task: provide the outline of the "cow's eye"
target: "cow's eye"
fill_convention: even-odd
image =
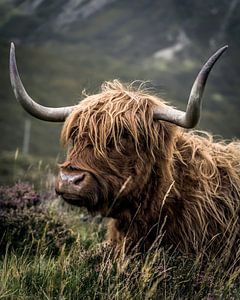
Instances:
[[[130,136],[129,132],[127,130],[123,130],[122,134],[121,135],[121,139],[125,140],[129,140]]]
[[[108,140],[107,143],[107,147],[108,149],[112,149],[114,146],[114,141],[112,138]]]
[[[94,148],[92,144],[90,143],[89,142],[86,146],[87,149],[93,149]]]

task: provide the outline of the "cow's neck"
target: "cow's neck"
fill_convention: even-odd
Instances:
[[[167,182],[166,177],[159,168],[160,163],[156,163],[152,170],[151,175],[139,194],[137,195],[132,195],[127,199],[121,199],[123,204],[121,211],[114,215],[114,226],[119,235],[130,244],[135,245],[139,242],[144,248],[148,248],[153,242],[162,229],[164,232],[164,224],[169,223],[168,217],[169,213],[166,209],[166,207],[172,207],[172,205],[164,206],[164,201],[174,202],[174,198],[171,190],[174,183],[171,177]],[[124,208],[124,203],[126,204]]]

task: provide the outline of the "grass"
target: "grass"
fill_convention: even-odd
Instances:
[[[59,160],[59,156],[55,159],[48,158],[43,160],[35,156],[29,155],[24,155],[18,149],[13,152],[4,151],[0,152],[0,185],[10,185],[15,182],[20,181],[24,181],[33,183],[38,190],[46,191],[52,190],[54,185],[54,176],[57,172],[57,163]]]
[[[91,217],[83,210],[69,206],[58,199],[46,199],[46,194],[53,195],[44,191],[44,199],[41,200],[30,186],[19,183],[10,189],[5,189],[0,194],[0,299],[115,299],[132,299],[136,300],[145,299],[240,299],[240,266],[237,254],[232,260],[232,264],[226,265],[223,260],[230,254],[227,245],[221,257],[212,257],[208,259],[200,253],[196,256],[190,255],[184,255],[172,248],[163,248],[160,243],[162,238],[161,234],[147,253],[141,254],[135,251],[130,254],[122,253],[116,256],[112,247],[105,242],[105,236],[107,220],[102,220],[97,217]],[[31,157],[15,157],[16,170],[24,169],[25,164],[29,164]],[[41,173],[45,174],[45,169],[36,167],[33,171],[33,178],[39,179]],[[3,199],[8,200],[6,204],[7,210],[1,210],[1,202],[4,206]],[[27,210],[23,210],[23,199],[27,205],[34,203]],[[13,213],[12,208],[16,207],[20,204],[19,213]],[[33,160],[31,164],[37,164],[37,160]],[[37,204],[43,200],[42,207]],[[19,197],[24,197],[20,202]],[[201,249],[203,254],[205,249]]]
[[[224,267],[222,263],[218,258],[206,260],[200,255],[196,257],[185,256],[172,249],[165,249],[159,246],[160,237],[146,254],[142,255],[136,252],[128,255],[122,253],[117,257],[111,246],[104,243],[105,221],[98,224],[94,220],[83,221],[80,217],[80,211],[61,204],[56,199],[49,208],[53,215],[60,216],[62,221],[72,230],[77,237],[69,251],[63,244],[58,255],[49,253],[48,246],[44,240],[44,234],[39,240],[39,246],[37,251],[31,252],[31,243],[26,243],[25,247],[19,251],[16,249],[11,251],[9,246],[0,258],[0,299],[137,299],[239,299],[240,291],[239,279],[240,271],[239,266],[232,269]]]
[[[51,257],[39,252],[33,257],[23,252],[22,254],[6,253],[0,264],[0,274],[1,280],[0,299],[116,299],[200,299],[213,297],[227,299],[238,299],[240,291],[238,286],[224,275],[220,276],[219,269],[215,271],[211,266],[202,271],[203,266],[199,265],[197,261],[174,255],[170,255],[163,250],[151,252],[144,257],[138,255],[126,257],[115,258],[111,250],[95,243],[92,239],[90,246],[86,248],[80,242],[75,244],[69,253],[65,253],[64,247],[58,257]]]

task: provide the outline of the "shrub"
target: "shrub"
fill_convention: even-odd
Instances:
[[[26,183],[18,183],[11,187],[0,187],[0,252],[1,254],[5,253],[7,247],[16,251],[21,251],[27,248],[31,253],[35,253],[37,251],[44,251],[55,255],[58,254],[60,249],[64,246],[68,249],[76,240],[76,237],[73,233],[60,219],[57,215],[50,211],[47,205],[48,199],[42,199],[38,193],[36,193],[31,185]]]

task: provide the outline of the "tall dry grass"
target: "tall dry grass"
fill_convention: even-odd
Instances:
[[[0,257],[0,299],[109,299],[232,299],[240,299],[240,275],[239,252],[232,258],[231,249],[231,236],[226,237],[225,246],[220,254],[216,249],[217,255],[206,255],[209,250],[208,245],[203,242],[202,247],[197,255],[183,255],[172,246],[168,248],[162,247],[161,242],[164,233],[161,233],[147,253],[143,254],[134,251],[130,254],[126,254],[123,250],[117,257],[110,245],[104,243],[105,221],[100,222],[87,216],[84,211],[67,206],[57,200],[49,202],[45,201],[47,215],[45,227],[42,216],[45,211],[41,211],[41,226],[34,224],[34,232],[29,224],[30,217],[27,218],[28,226],[31,234],[37,231],[37,240],[25,234],[23,240],[19,240],[19,248],[15,237],[13,248],[13,237],[8,230],[8,241]],[[66,246],[65,242],[59,247],[59,251],[51,251],[50,247],[59,237],[63,232],[71,232],[75,238]],[[55,224],[58,229],[61,220],[64,230],[57,230],[55,234],[49,234],[49,224],[53,230]],[[29,198],[26,203],[32,202],[33,193],[28,192]],[[34,211],[30,206],[29,211],[24,210],[24,214],[28,215]],[[11,189],[11,200],[14,197]],[[0,242],[0,247],[2,247],[3,238]],[[22,218],[22,226],[26,219]]]
[[[224,263],[224,256],[229,254],[227,248],[221,259],[217,257],[206,260],[204,256],[200,254],[196,257],[184,256],[172,248],[164,249],[159,244],[161,236],[155,243],[149,251],[143,255],[136,252],[127,255],[123,252],[116,257],[112,248],[102,242],[104,228],[102,224],[84,222],[75,242],[67,252],[63,245],[60,254],[56,255],[50,255],[44,240],[39,240],[39,248],[32,255],[30,243],[20,251],[7,249],[0,259],[0,299],[210,299],[239,299],[240,291],[240,284],[239,280],[240,270],[237,260],[233,260],[233,265],[228,267]],[[73,213],[72,220],[76,219],[77,214]]]

